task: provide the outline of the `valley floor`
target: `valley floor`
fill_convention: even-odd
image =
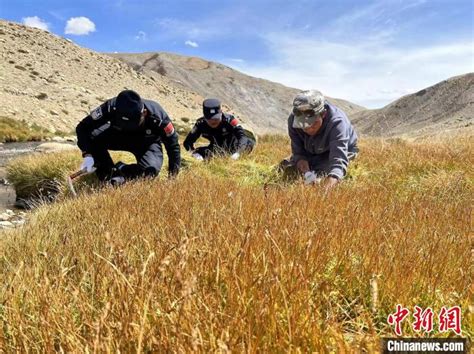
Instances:
[[[288,139],[276,136],[261,138],[256,153],[235,162],[222,158],[206,164],[189,163],[177,180],[169,181],[164,178],[128,184],[120,188],[91,189],[85,185],[77,199],[64,194],[54,204],[47,204],[32,212],[26,225],[17,230],[5,231],[0,235],[0,323],[0,349],[7,351],[202,351],[280,352],[285,351],[375,351],[379,349],[380,337],[395,337],[394,328],[386,320],[399,304],[410,310],[410,315],[401,325],[405,337],[437,337],[456,336],[453,331],[441,332],[438,326],[438,315],[443,308],[461,307],[462,336],[471,338],[473,334],[472,289],[473,272],[472,249],[473,141],[471,137],[448,140],[431,139],[409,142],[399,139],[362,139],[360,156],[351,166],[347,180],[328,195],[316,187],[306,187],[299,182],[286,184],[275,171],[274,166],[289,153]],[[50,157],[28,157],[11,164],[9,173],[21,188],[32,188],[31,180],[43,170],[42,179],[62,176],[80,163],[80,156],[65,153]],[[415,331],[412,325],[415,305],[436,312],[434,331],[429,334]]]

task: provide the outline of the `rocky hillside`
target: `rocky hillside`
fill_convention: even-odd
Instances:
[[[145,73],[154,72],[166,77],[179,87],[195,92],[205,97],[217,97],[238,111],[260,132],[285,133],[287,129],[286,122],[291,106],[292,99],[299,90],[266,80],[260,79],[246,75],[221,64],[212,62],[195,57],[190,57],[167,53],[143,53],[141,54],[109,54],[115,58],[119,58],[128,63],[135,69]],[[350,115],[364,108],[344,100],[329,98],[329,100],[337,105]]]
[[[352,120],[360,132],[367,135],[380,136],[421,135],[430,135],[442,132],[471,130],[474,126],[474,73],[454,77],[412,94],[403,97],[381,109],[362,111],[353,115]]]
[[[22,120],[30,124],[34,123],[53,131],[60,130],[69,133],[80,120],[105,99],[112,97],[125,88],[135,89],[144,97],[158,101],[176,122],[178,126],[191,124],[185,121],[200,114],[202,97],[172,84],[164,77],[158,74],[146,76],[119,60],[81,47],[68,40],[39,29],[26,27],[18,24],[0,20],[0,117],[4,117]]]

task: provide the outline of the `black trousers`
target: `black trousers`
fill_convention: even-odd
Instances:
[[[194,150],[194,152],[198,153],[206,159],[211,157],[216,154],[232,154],[238,151],[238,141],[233,137],[223,144],[224,145],[211,144],[207,146],[199,147]],[[249,153],[252,151],[255,146],[255,141],[247,137],[244,137],[245,143],[245,147],[244,152]]]
[[[155,176],[159,174],[163,163],[163,154],[161,140],[155,138],[151,139],[147,139],[142,135],[128,135],[114,131],[107,131],[94,139],[94,144],[91,153],[95,161],[96,173],[99,180],[104,181],[116,176],[122,176],[128,180],[144,176]],[[124,151],[131,152],[135,157],[138,163],[134,164],[121,165],[119,170],[115,168],[115,165],[109,153],[110,149],[112,151]]]

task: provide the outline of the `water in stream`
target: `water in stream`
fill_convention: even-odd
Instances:
[[[43,142],[21,142],[17,143],[5,143],[0,146],[0,213],[7,209],[15,209],[14,205],[16,196],[13,187],[6,182],[6,166],[10,160],[21,155],[32,153],[37,146]]]

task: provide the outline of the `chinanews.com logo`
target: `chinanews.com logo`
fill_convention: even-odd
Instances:
[[[461,318],[462,314],[460,306],[447,307],[443,306],[437,313],[431,308],[422,308],[415,305],[413,311],[398,304],[394,312],[390,314],[387,319],[387,323],[393,328],[397,338],[382,338],[382,349],[383,353],[438,353],[469,353],[469,344],[466,338],[459,338],[462,334]],[[402,324],[412,318],[411,325],[414,332],[428,335],[432,333],[446,334],[454,336],[449,338],[399,338],[403,335],[402,328]]]

